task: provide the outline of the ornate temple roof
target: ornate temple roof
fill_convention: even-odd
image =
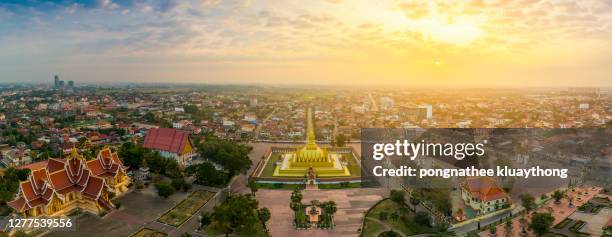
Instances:
[[[87,161],[87,165],[89,169],[95,176],[106,177],[114,177],[118,172],[121,168],[124,172],[127,167],[124,167],[122,161],[118,157],[117,153],[113,153],[109,148],[105,148],[99,152],[97,159]]]
[[[66,160],[52,158],[48,160],[46,167],[32,171],[27,180],[20,183],[20,187],[17,198],[7,204],[16,210],[21,212],[30,209],[39,205],[45,205],[49,203],[54,193],[60,198],[64,198],[65,194],[74,191],[80,192],[85,197],[96,200],[100,197],[102,190],[106,185],[105,180],[97,174],[102,174],[101,176],[124,168],[118,157],[112,158],[117,154],[112,152],[107,148],[101,151],[97,158],[88,162],[74,149]],[[88,163],[92,163],[92,167],[96,167],[95,173],[90,167]],[[98,162],[100,166],[96,165]]]

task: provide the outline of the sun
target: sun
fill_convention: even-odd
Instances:
[[[441,62],[436,60],[434,63],[434,64],[436,67],[440,67],[441,63]]]

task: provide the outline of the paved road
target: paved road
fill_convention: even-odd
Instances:
[[[247,187],[249,174],[251,174],[267,150],[272,144],[268,143],[249,143],[254,149],[248,154],[253,164],[246,174],[240,174],[239,176],[235,176],[230,182],[229,186],[232,193],[238,193],[243,194],[250,193],[250,189]]]

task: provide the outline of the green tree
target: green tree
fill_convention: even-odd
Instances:
[[[267,221],[269,221],[271,217],[271,213],[269,209],[267,208],[262,208],[257,211],[257,213],[258,217],[263,226],[267,233],[267,224],[266,226]]]
[[[524,193],[519,196],[519,197],[523,206],[527,212],[529,212],[535,208],[535,198],[531,195],[527,193]]]
[[[442,236],[455,236],[456,234],[448,228],[450,228],[450,226],[449,224],[445,222],[442,222],[440,223],[434,227],[434,232],[433,236],[439,237]]]
[[[302,195],[300,190],[298,189],[297,189],[293,191],[291,195],[291,201],[295,203],[301,203],[302,199],[303,199],[303,195]]]
[[[335,202],[333,201],[327,201],[321,204],[322,207],[325,212],[326,213],[333,216],[336,212],[337,210],[337,206]]]
[[[228,178],[228,174],[222,171],[217,170],[210,162],[205,162],[189,166],[185,170],[185,174],[190,176],[193,175],[195,176],[196,180],[195,182],[202,185],[211,186],[218,186],[222,185],[226,183]]]
[[[531,218],[531,222],[529,225],[529,229],[530,229],[538,236],[542,236],[547,233],[548,233],[550,228],[554,221],[554,217],[549,213],[534,213]]]
[[[173,194],[175,191],[174,187],[168,182],[166,181],[160,181],[156,183],[155,186],[159,195],[162,197],[166,198]]]
[[[198,144],[198,150],[203,158],[213,161],[221,166],[229,172],[230,177],[239,173],[244,173],[252,166],[252,162],[248,155],[252,147],[225,140],[218,139],[214,137],[207,137],[207,141]]]
[[[185,191],[189,190],[191,188],[191,184],[187,183],[187,182],[183,176],[180,176],[173,178],[171,182],[171,186],[176,190],[181,190],[181,189]]]
[[[211,218],[209,214],[208,213],[204,213],[201,215],[200,222],[200,227],[205,227],[211,224]]]
[[[555,203],[560,203],[561,199],[563,199],[565,197],[565,193],[559,190],[555,190],[552,195],[552,196],[555,201]]]
[[[391,200],[396,203],[402,205],[404,205],[405,197],[405,192],[402,190],[397,190],[393,189],[395,190],[391,190],[390,195]]]
[[[4,203],[12,200],[17,192],[19,188],[19,182],[27,180],[30,173],[30,169],[17,169],[12,167],[8,167],[4,172],[4,176],[0,177],[0,203]]]
[[[256,211],[258,207],[258,202],[249,195],[239,195],[235,196],[231,196],[224,202],[220,205],[215,207],[211,218],[216,221],[221,229],[227,234],[234,233],[238,231],[243,231],[250,230],[259,221],[256,215]]]
[[[258,190],[258,186],[256,181],[251,179],[250,181],[249,179],[248,186],[250,190],[252,195],[255,196],[255,194]]]
[[[344,134],[343,133],[339,133],[336,137],[336,146],[339,147],[344,147],[346,142],[346,138]]]
[[[431,217],[429,213],[427,212],[420,211],[416,213],[414,219],[415,223],[425,226],[430,226]]]

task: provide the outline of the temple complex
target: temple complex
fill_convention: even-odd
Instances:
[[[25,217],[48,216],[57,216],[70,214],[73,210],[83,210],[97,214],[115,208],[110,201],[111,197],[125,193],[130,182],[130,178],[126,175],[126,168],[118,157],[116,153],[107,148],[100,151],[96,159],[88,161],[73,148],[67,159],[60,159],[50,158],[47,162],[46,166],[32,171],[27,180],[20,183],[18,192],[15,199],[7,203],[17,213]]]
[[[313,175],[316,177],[347,177],[351,175],[346,163],[342,158],[342,154],[332,152],[318,146],[315,141],[314,125],[312,115],[312,110],[308,108],[307,117],[307,143],[305,146],[297,147],[294,152],[286,152],[282,155],[280,160],[274,171],[273,176],[282,177],[304,177],[307,175]]]

